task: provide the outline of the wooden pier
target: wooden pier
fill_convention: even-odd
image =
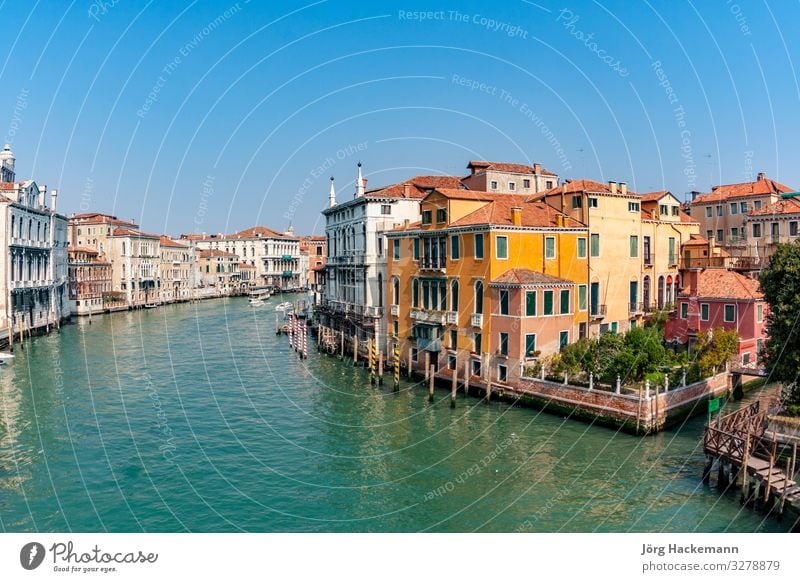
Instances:
[[[717,485],[720,490],[726,491],[733,487],[741,487],[741,499],[744,504],[751,503],[767,511],[782,514],[787,507],[800,513],[800,488],[792,478],[797,469],[797,445],[788,450],[785,445],[781,447],[783,454],[779,454],[778,442],[765,438],[766,417],[769,412],[767,402],[755,401],[749,405],[731,413],[717,417],[705,427],[704,448],[707,459],[703,477],[704,482],[710,483],[714,462],[718,463],[718,474]]]

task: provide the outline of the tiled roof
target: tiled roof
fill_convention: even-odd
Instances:
[[[455,176],[424,176],[420,175],[405,181],[387,186],[366,191],[365,196],[370,197],[385,197],[408,198],[420,199],[425,197],[431,189],[448,188],[457,189],[463,187],[462,178]]]
[[[750,216],[781,215],[782,214],[800,214],[800,199],[796,198],[786,198],[766,206],[758,210],[754,210],[749,213]]]
[[[254,270],[257,268],[253,265],[251,265],[247,263],[240,263],[240,270],[243,269],[250,270]]]
[[[515,268],[507,271],[498,277],[491,281],[491,285],[552,285],[556,286],[575,285],[572,281],[556,277],[528,269],[522,268]]]
[[[112,236],[129,236],[136,237],[149,238],[160,239],[160,235],[150,234],[145,233],[141,231],[135,229],[120,227],[122,228],[115,228],[113,231]]]
[[[135,229],[138,225],[132,221],[122,220],[112,215],[96,212],[89,213],[75,214],[69,217],[69,222],[79,222],[89,224],[94,224],[105,223],[131,227]]]
[[[697,298],[724,299],[755,300],[764,298],[759,288],[759,282],[755,279],[750,278],[733,271],[712,268],[703,270],[697,273],[697,289],[696,294]],[[688,289],[680,294],[688,297],[689,291]]]
[[[160,245],[163,247],[172,247],[186,249],[186,246],[177,242],[173,240],[169,237],[163,234],[160,238]]]
[[[698,223],[699,225],[699,222],[686,213],[681,210],[680,217],[682,222],[694,223]]]
[[[693,205],[726,200],[732,198],[776,194],[793,191],[794,190],[771,179],[762,176],[759,180],[751,182],[723,185],[713,187],[711,192],[700,195],[692,201]]]
[[[12,190],[12,191],[17,189],[17,184],[12,182],[0,182],[0,191],[7,191]]]
[[[99,254],[97,250],[94,248],[82,246],[68,246],[68,253],[79,252],[95,255]]]
[[[542,202],[524,202],[523,197],[512,195],[497,195],[497,197],[479,209],[449,224],[453,227],[479,225],[498,225],[513,226],[512,208],[521,208],[521,226],[530,227],[543,227],[547,228],[563,226],[569,228],[585,226],[578,221],[561,213],[554,208]],[[563,216],[563,222],[560,226],[557,221],[558,216]]]
[[[180,238],[182,239],[194,241],[201,240],[213,240],[217,239],[224,238],[224,235],[220,234],[211,234],[211,235],[204,233],[191,233],[187,234],[181,234]]]
[[[200,258],[221,257],[237,257],[239,256],[233,253],[227,252],[217,249],[207,249],[199,251],[198,255]]]
[[[706,238],[698,234],[690,234],[690,240],[682,244],[685,246],[708,246],[709,242]]]
[[[0,195],[0,202],[8,203],[12,203],[15,201],[3,195]]]
[[[535,174],[535,167],[522,164],[476,160],[471,160],[466,167],[480,170],[492,170],[500,172],[504,172],[524,174]],[[556,174],[541,167],[540,174],[544,175],[556,176]]]
[[[240,231],[230,235],[223,235],[223,238],[233,239],[252,238],[289,238],[293,239],[298,237],[293,237],[264,226],[256,226]]]
[[[567,194],[576,194],[584,191],[605,194],[612,194],[611,188],[608,184],[586,179],[578,179],[566,182],[547,191],[536,195],[532,198],[539,198],[545,195],[550,195],[559,194],[563,192]],[[635,192],[628,190],[626,195],[631,196],[638,196]],[[622,195],[619,187],[616,194]]]
[[[670,192],[665,190],[666,191],[659,191],[641,194],[641,202],[653,202],[661,200],[664,197],[671,194]]]

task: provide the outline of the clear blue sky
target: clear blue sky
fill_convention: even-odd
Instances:
[[[682,198],[687,190],[707,190],[711,184],[744,181],[759,171],[800,188],[799,131],[800,4],[746,1],[578,2],[571,4],[542,2],[353,2],[338,0],[311,2],[144,2],[101,0],[90,2],[3,2],[1,133],[10,140],[18,161],[18,174],[61,189],[60,211],[98,210],[138,220],[147,232],[231,231],[259,223],[283,230],[291,219],[297,232],[320,233],[330,174],[335,175],[340,199],[352,196],[356,162],[361,160],[371,187],[419,173],[463,174],[469,158],[541,163],[564,177],[625,181],[638,192],[667,188]],[[437,11],[423,20],[413,13],[420,10]]]

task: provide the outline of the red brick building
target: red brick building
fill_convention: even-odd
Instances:
[[[69,276],[68,294],[71,307],[71,311],[77,315],[87,315],[91,313],[101,313],[105,308],[104,299],[110,299],[112,295],[112,267],[111,263],[101,259],[97,250],[87,247],[69,247],[68,252],[69,264],[68,268]]]

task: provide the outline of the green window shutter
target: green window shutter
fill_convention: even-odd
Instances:
[[[560,291],[560,314],[568,314],[570,310],[570,291],[567,289]]]
[[[451,260],[458,260],[460,257],[460,248],[459,244],[460,240],[458,235],[453,235],[451,238]]]
[[[630,236],[630,257],[634,258],[638,257],[638,236]]]
[[[554,292],[551,290],[545,290],[544,293],[544,315],[552,315],[553,313]]]
[[[577,254],[578,258],[586,258],[586,238],[581,237],[577,239]]]
[[[587,289],[586,285],[580,285],[578,289],[579,295],[578,299],[579,305],[579,310],[587,310]]]
[[[484,255],[483,248],[483,234],[479,233],[475,233],[475,258],[482,259]]]
[[[415,238],[413,242],[413,256],[414,260],[419,260],[420,256],[420,242],[419,238]]]
[[[503,236],[496,236],[497,254],[497,259],[508,259],[508,241],[507,237]]]
[[[599,234],[591,234],[591,257],[598,257],[600,253],[600,241]]]
[[[536,291],[527,291],[526,294],[526,316],[536,316]]]
[[[533,355],[536,350],[536,334],[525,334],[525,355],[529,357]]]

